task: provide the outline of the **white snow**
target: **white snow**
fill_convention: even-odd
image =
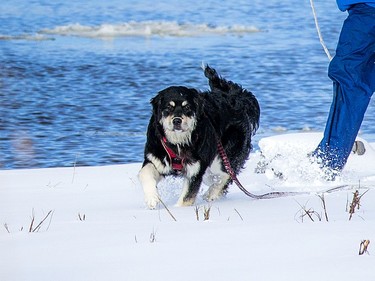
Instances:
[[[298,169],[297,160],[304,161],[302,155],[316,145],[319,135],[306,133],[298,135],[285,135],[262,139],[259,144],[265,157],[271,157],[272,153],[280,153],[288,165],[280,166],[289,177],[282,181],[268,171],[260,175],[254,171],[261,158],[260,151],[252,153],[246,167],[239,178],[248,190],[257,194],[273,191],[308,191],[312,193],[273,199],[254,200],[247,197],[233,184],[227,197],[209,204],[201,199],[204,189],[194,207],[175,207],[183,184],[180,179],[168,178],[159,187],[161,197],[176,221],[162,205],[156,210],[147,210],[143,201],[143,192],[137,177],[141,164],[95,167],[60,168],[25,170],[0,170],[0,280],[8,281],[35,280],[41,281],[60,280],[125,280],[129,281],[202,280],[316,280],[365,281],[375,280],[375,191],[375,152],[366,141],[367,150],[364,156],[351,155],[343,176],[333,183],[327,183],[312,177],[312,173],[303,165]],[[360,210],[356,209],[351,221],[347,209],[357,188],[361,194],[369,190],[360,200]],[[319,192],[341,184],[350,184],[342,190],[324,194],[328,223],[325,218],[321,199],[317,196]],[[370,239],[368,253],[358,255],[361,240]],[[35,232],[28,232],[34,216],[34,229],[51,210],[53,211]],[[211,207],[208,221],[204,221],[204,210]],[[285,155],[285,145],[298,150]],[[303,213],[303,209],[310,210],[314,222]],[[303,170],[310,175],[305,178]],[[199,221],[195,214],[198,208]]]

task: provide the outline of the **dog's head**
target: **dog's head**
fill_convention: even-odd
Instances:
[[[199,93],[194,89],[178,86],[173,86],[160,91],[151,101],[153,108],[153,112],[156,122],[163,126],[164,133],[168,141],[174,144],[189,144],[191,141],[191,137],[192,133],[196,127],[198,117],[201,111],[202,106],[200,101],[201,99]]]

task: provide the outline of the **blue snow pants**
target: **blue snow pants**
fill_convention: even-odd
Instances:
[[[375,90],[375,8],[364,4],[356,4],[349,10],[349,14],[343,25],[336,51],[336,54],[330,63],[328,71],[328,75],[333,82],[333,99],[325,129],[323,138],[314,153],[322,162],[322,166],[335,171],[341,171],[346,163],[352,149],[354,142],[359,130],[372,95]]]

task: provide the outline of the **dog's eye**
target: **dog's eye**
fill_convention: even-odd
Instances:
[[[175,108],[171,105],[169,105],[163,110],[164,114],[168,114],[172,112],[174,109]]]
[[[191,110],[191,106],[188,104],[186,105],[184,105],[183,108],[184,111],[187,112]]]

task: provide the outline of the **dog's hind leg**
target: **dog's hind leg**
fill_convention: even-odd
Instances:
[[[187,179],[185,179],[183,185],[183,189],[179,199],[176,205],[176,206],[180,207],[187,206],[192,206],[194,203],[200,187],[191,182],[191,180]]]
[[[161,176],[153,164],[150,162],[143,166],[139,173],[139,179],[142,185],[144,192],[144,196],[145,202],[150,209],[155,209],[160,200],[159,195],[157,189],[157,185],[161,177]]]
[[[222,171],[222,162],[218,155],[214,160],[210,167],[207,171],[206,176],[207,174],[207,178],[211,178],[206,182],[211,186],[209,188],[203,196],[203,198],[207,201],[213,201],[218,199],[225,195],[230,179],[230,177],[226,172]]]

